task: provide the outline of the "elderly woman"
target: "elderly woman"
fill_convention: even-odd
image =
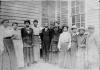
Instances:
[[[77,65],[76,63],[78,69],[85,69],[86,61],[86,48],[87,50],[86,45],[86,35],[84,34],[85,32],[85,28],[81,27],[80,29],[79,27],[79,31],[78,29],[79,33],[77,37],[78,48],[77,55],[77,63],[76,61]]]
[[[70,66],[70,55],[71,41],[71,35],[68,31],[68,26],[63,26],[63,30],[62,28],[63,31],[60,35],[58,44],[59,54],[59,65],[62,67],[67,68],[65,67],[69,68]]]
[[[6,68],[9,70],[13,70],[11,69],[15,67],[11,65],[14,65],[13,61],[14,59],[13,53],[15,52],[13,52],[11,47],[13,46],[12,43],[11,38],[13,34],[12,33],[13,29],[9,26],[9,20],[6,19],[2,21],[0,27],[0,57],[2,57],[1,68],[0,70],[6,70]]]
[[[99,61],[100,63],[99,59],[100,61],[99,56],[100,55],[99,52],[100,43],[99,45],[100,41],[98,40],[100,40],[97,35],[94,34],[95,29],[94,26],[90,25],[89,27],[88,25],[88,30],[89,34],[87,40],[87,56],[88,68],[91,70],[99,70]]]
[[[75,24],[73,27],[72,25],[71,32],[71,55],[72,63],[72,67],[75,68],[76,62],[76,53],[78,48],[77,37],[77,28]]]

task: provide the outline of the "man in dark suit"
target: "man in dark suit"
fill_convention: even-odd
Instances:
[[[21,34],[23,43],[24,51],[25,62],[27,66],[31,65],[29,64],[32,63],[32,58],[33,60],[32,55],[32,51],[34,50],[32,50],[33,36],[33,29],[29,27],[30,23],[30,20],[26,20],[24,21],[25,27],[21,29]]]
[[[43,43],[42,49],[43,51],[43,56],[46,62],[47,61],[49,60],[49,55],[50,45],[52,37],[51,31],[50,30],[48,26],[48,23],[46,23],[43,30],[42,31],[41,35],[41,39]]]

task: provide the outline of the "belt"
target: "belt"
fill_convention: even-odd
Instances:
[[[40,36],[38,35],[33,35],[36,36]]]
[[[66,43],[70,43],[68,42],[63,42]]]
[[[11,39],[11,37],[6,37],[3,39]]]

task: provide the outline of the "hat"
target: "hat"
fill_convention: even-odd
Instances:
[[[73,28],[77,29],[76,25],[74,25],[70,28],[73,29]]]
[[[80,27],[78,30],[78,31],[83,30],[85,31],[85,28],[84,27]]]

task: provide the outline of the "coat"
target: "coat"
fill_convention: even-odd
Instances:
[[[28,31],[26,28],[22,28],[21,30],[21,34],[24,46],[25,47],[32,47],[33,37],[33,29],[31,28],[30,27]]]

